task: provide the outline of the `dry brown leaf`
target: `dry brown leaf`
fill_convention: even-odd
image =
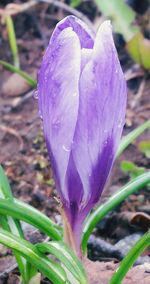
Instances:
[[[112,276],[116,269],[117,269],[118,265],[113,262],[93,262],[87,259],[84,259],[84,264],[85,268],[88,273],[89,283],[92,284],[108,284]],[[123,284],[137,284],[137,280],[139,284],[150,284],[150,264],[146,263],[146,264],[137,266],[132,268],[127,274],[125,278],[122,283]]]

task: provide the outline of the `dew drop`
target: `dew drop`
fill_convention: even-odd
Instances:
[[[104,146],[107,146],[108,142],[106,139],[104,142]]]
[[[38,90],[36,88],[33,92],[33,97],[34,99],[38,100]]]
[[[58,119],[56,122],[55,120],[52,124],[52,125],[54,129],[58,129],[60,125],[60,121]]]
[[[47,76],[46,74],[44,78],[46,84],[47,80],[48,82]]]
[[[39,116],[42,121],[43,119],[43,117],[41,111],[39,109]]]
[[[71,149],[67,147],[64,145],[62,147],[64,151],[69,152],[70,152]]]
[[[77,92],[75,92],[74,94],[73,92],[73,97],[76,97],[77,96]]]
[[[122,119],[121,119],[118,124],[118,128],[122,128],[122,123],[123,123]]]

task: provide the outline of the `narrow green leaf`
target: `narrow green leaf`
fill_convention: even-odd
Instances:
[[[25,258],[50,280],[52,283],[63,284],[69,283],[69,282],[66,278],[66,274],[62,267],[53,261],[51,260],[41,253],[40,253],[36,247],[27,241],[20,238],[10,233],[9,233],[2,229],[0,229],[0,243],[14,250],[15,250]]]
[[[13,199],[13,197],[9,183],[7,178],[5,174],[1,165],[0,166],[0,196],[11,200]]]
[[[39,211],[31,206],[22,202],[18,200],[14,200],[14,202],[13,202],[6,200],[0,198],[0,214],[13,217],[13,218],[24,221],[24,222],[28,223],[37,228],[42,232],[49,236],[51,238],[55,240],[61,240],[62,236],[61,234],[60,227],[50,220],[47,216],[43,214]]]
[[[87,282],[87,280],[85,272],[83,267],[77,256],[74,253],[65,243],[61,242],[57,242],[51,241],[52,242],[45,243],[41,243],[36,245],[36,246],[40,252],[44,253],[48,253],[52,254],[61,261],[62,264],[66,266],[66,267],[79,282],[79,283],[84,284],[88,283]]]
[[[35,80],[29,75],[25,72],[9,63],[6,62],[2,60],[0,60],[0,63],[3,67],[12,72],[15,73],[19,74],[22,78],[24,78],[29,85],[33,88],[36,88],[37,84],[36,80]]]
[[[13,57],[13,59],[15,67],[19,68],[19,57],[17,44],[16,39],[15,31],[13,21],[11,16],[9,15],[7,15],[6,18],[6,25],[8,34],[9,42],[11,50]]]
[[[111,197],[108,200],[108,201],[103,204],[99,206],[90,214],[88,216],[85,222],[83,230],[82,239],[82,249],[84,254],[86,253],[88,238],[89,240],[90,235],[97,224],[111,211],[122,202],[130,195],[139,190],[149,183],[150,183],[150,172],[141,175],[136,178],[123,187],[116,193]]]
[[[122,138],[122,139],[117,152],[117,158],[129,145],[130,144],[139,136],[147,129],[150,128],[150,119],[148,120],[144,123],[129,133],[129,134]]]
[[[149,232],[145,233],[140,239],[132,248],[128,253],[125,258],[124,258],[120,264],[119,268],[117,268],[117,270],[113,275],[113,276],[110,281],[109,284],[121,284],[129,269],[132,267],[136,260],[149,245],[150,247],[150,229]]]
[[[19,221],[10,217],[7,216],[7,213],[6,216],[0,216],[0,222],[3,228],[9,232],[13,232],[16,235],[22,237],[20,238],[24,238],[23,232]],[[1,196],[2,200],[6,200],[6,198],[8,203],[10,199],[10,202],[13,202],[13,197],[9,183],[7,178],[0,164],[0,198]],[[28,271],[26,262],[17,252],[13,252],[15,257],[18,264],[19,269],[22,277],[23,283],[27,283],[27,282],[29,279]]]

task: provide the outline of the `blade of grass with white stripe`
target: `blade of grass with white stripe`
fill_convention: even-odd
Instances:
[[[53,261],[51,260],[43,254],[39,252],[39,250],[32,244],[27,241],[16,236],[2,229],[0,229],[0,243],[13,250],[14,250],[25,258],[26,258],[28,262],[32,265],[33,265],[45,276],[53,283],[62,284],[72,284],[67,279],[66,274],[63,268],[59,265]]]
[[[120,156],[120,155],[134,140],[143,133],[146,129],[150,128],[150,119],[148,120],[144,123],[132,131],[127,135],[123,137],[119,146],[117,153],[117,157]]]
[[[87,278],[83,267],[80,261],[73,251],[63,242],[58,242],[50,241],[52,242],[44,243],[40,243],[36,245],[36,246],[40,252],[44,253],[48,253],[53,254],[56,258],[60,260],[62,264],[66,267],[68,271],[72,273],[72,274],[75,278],[80,284],[86,284],[87,282]]]
[[[12,217],[18,220],[20,220],[32,225],[34,227],[35,227],[48,236],[54,240],[61,240],[62,238],[62,229],[52,221],[45,215],[38,210],[31,206],[23,202],[16,199],[15,198],[13,202],[11,201],[5,200],[1,198],[0,199],[0,214],[7,216],[7,215]]]
[[[110,284],[121,284],[124,278],[129,270],[133,265],[137,259],[144,251],[149,245],[150,247],[150,229],[148,232],[143,235],[140,239],[132,248],[128,253],[125,258],[124,258],[120,264],[119,268],[117,268],[117,270],[113,275],[109,283]]]
[[[86,254],[87,248],[87,243],[91,233],[96,226],[105,216],[122,202],[129,196],[135,192],[141,189],[146,185],[150,183],[150,171],[139,176],[128,183],[124,186],[111,197],[103,204],[99,206],[90,214],[89,215],[85,221],[82,237],[82,243],[81,245],[83,253]]]
[[[22,237],[20,238],[24,238],[23,232],[19,221],[10,217],[7,216],[7,212],[6,211],[6,216],[0,216],[0,222],[3,228],[8,231],[11,232],[16,235]],[[1,166],[0,167],[0,195],[1,199],[5,201],[7,199],[8,204],[10,200],[12,203],[13,201],[13,197],[9,183],[7,178]],[[22,277],[23,283],[27,283],[29,279],[29,275],[28,266],[26,260],[22,257],[17,252],[13,252],[15,257],[18,264],[18,267],[20,271]]]

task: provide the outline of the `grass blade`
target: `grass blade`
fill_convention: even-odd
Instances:
[[[1,243],[9,248],[14,250],[16,251],[25,258],[26,258],[28,262],[33,265],[44,275],[53,283],[61,284],[65,284],[69,283],[66,278],[66,274],[64,270],[58,264],[53,261],[49,259],[44,255],[40,253],[36,247],[27,241],[20,238],[10,233],[9,233],[2,229],[0,229],[0,243]]]
[[[25,72],[9,63],[6,62],[2,60],[0,60],[0,64],[5,68],[10,71],[14,73],[16,73],[21,76],[21,77],[25,79],[25,80],[32,88],[36,88],[37,84],[36,80],[35,80],[29,75]]]
[[[61,231],[60,227],[50,220],[47,216],[43,214],[39,211],[31,206],[22,202],[18,200],[14,200],[13,202],[6,200],[0,198],[0,214],[13,217],[13,218],[24,221],[24,222],[28,223],[37,228],[51,238],[55,240],[61,240],[62,238]]]
[[[149,245],[150,247],[150,229],[149,232],[145,233],[140,239],[132,248],[128,253],[125,258],[124,258],[120,264],[119,268],[117,270],[113,275],[113,276],[110,281],[109,284],[121,284],[129,269],[132,267],[136,260]]]
[[[129,133],[129,134],[122,138],[122,139],[117,152],[117,157],[120,156],[120,155],[129,145],[130,144],[139,136],[147,129],[150,128],[150,119],[144,123]]]
[[[82,265],[78,258],[74,253],[65,243],[61,242],[57,242],[51,241],[52,242],[45,243],[41,243],[36,245],[37,249],[43,253],[48,253],[52,254],[61,261],[61,262],[72,274],[79,282],[81,284],[86,284],[87,282],[86,274],[85,273]]]
[[[0,216],[0,222],[3,228],[9,232],[13,232],[16,235],[22,237],[20,238],[24,238],[23,232],[19,221],[10,217],[7,216],[7,213],[6,216]],[[8,204],[10,199],[11,202],[13,202],[13,197],[9,183],[7,178],[1,166],[0,167],[0,196],[4,201],[7,199]],[[26,261],[16,252],[14,252],[14,255],[18,264],[19,269],[24,283],[26,283],[29,279],[28,268]]]
[[[13,57],[14,65],[15,67],[19,68],[20,65],[19,60],[18,47],[17,45],[15,31],[13,21],[11,16],[9,15],[7,15],[5,19],[6,19],[6,24],[7,30],[9,41],[10,46]]]
[[[111,197],[110,197],[108,201],[103,204],[99,206],[89,215],[85,221],[85,224],[83,229],[82,240],[82,250],[85,255],[87,248],[87,243],[90,236],[90,235],[97,224],[98,223],[112,210],[122,202],[130,195],[144,187],[146,184],[150,183],[150,172],[141,175],[136,178],[123,187],[116,193]]]

